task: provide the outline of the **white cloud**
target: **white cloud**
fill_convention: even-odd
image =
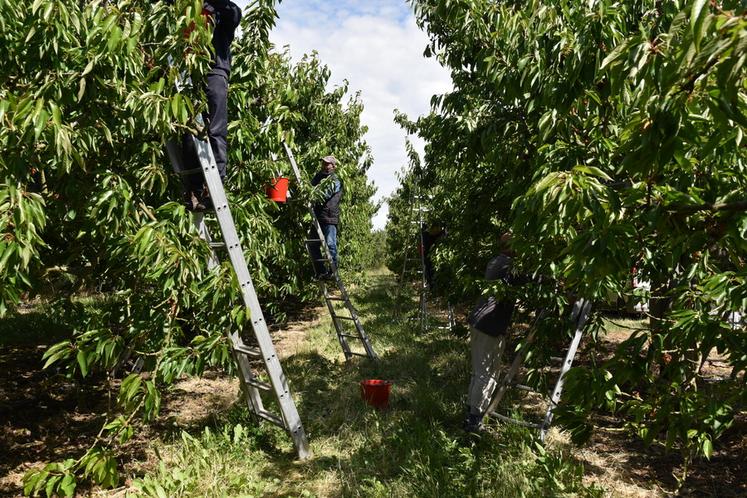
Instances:
[[[412,118],[429,112],[431,95],[448,91],[451,87],[450,75],[435,60],[423,58],[422,54],[428,42],[427,35],[418,28],[407,4],[402,0],[284,0],[278,8],[279,20],[270,37],[280,51],[284,45],[289,45],[293,59],[298,60],[306,53],[316,50],[322,61],[332,69],[332,87],[347,79],[353,92],[360,90],[365,108],[361,120],[370,129],[365,137],[371,148],[375,160],[368,174],[378,188],[377,200],[389,195],[399,185],[395,173],[408,163],[404,145],[405,133],[393,121],[393,111],[396,107]],[[386,205],[374,219],[374,227],[382,228],[386,221]]]

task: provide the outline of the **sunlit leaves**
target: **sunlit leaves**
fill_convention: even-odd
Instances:
[[[0,316],[31,294],[44,294],[60,307],[69,306],[78,290],[94,294],[98,304],[73,319],[74,338],[48,348],[44,366],[93,383],[124,376],[107,424],[92,448],[77,460],[30,472],[26,479],[27,493],[74,494],[77,478],[91,479],[108,488],[119,482],[113,448],[131,438],[139,420],[153,420],[160,410],[160,389],[185,375],[200,374],[207,368],[233,368],[225,331],[243,330],[249,319],[231,266],[225,262],[209,272],[206,264],[211,248],[200,238],[180,200],[181,186],[164,153],[164,142],[188,132],[201,133],[194,118],[205,110],[203,82],[212,58],[210,26],[203,20],[200,1],[153,2],[146,0],[73,2],[38,0],[20,10],[14,2],[0,0],[0,42],[5,54],[0,60],[0,169]],[[283,300],[302,302],[318,297],[304,245],[308,227],[302,200],[313,195],[308,187],[292,184],[293,202],[281,206],[266,199],[263,186],[276,175],[291,175],[289,164],[272,156],[281,153],[284,138],[295,150],[305,179],[317,170],[319,157],[334,153],[341,161],[339,173],[346,185],[341,236],[341,260],[347,269],[358,270],[368,263],[373,188],[364,174],[371,162],[360,122],[363,103],[344,86],[327,90],[331,72],[314,56],[292,65],[289,54],[271,54],[268,33],[276,18],[273,1],[253,2],[243,17],[241,35],[234,43],[234,67],[229,98],[229,174],[226,189],[248,264],[268,319],[284,317]],[[219,237],[218,227],[210,221],[212,237]],[[144,373],[130,372],[135,362]]]

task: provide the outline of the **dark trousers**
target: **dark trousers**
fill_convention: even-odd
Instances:
[[[227,137],[228,115],[227,109],[228,77],[221,70],[214,70],[209,73],[207,77],[206,93],[207,97],[208,109],[203,116],[207,130],[208,137],[221,180],[225,180],[227,159]],[[182,144],[185,169],[197,169],[201,168],[192,135],[186,134],[182,137]],[[185,189],[196,193],[201,193],[204,181],[203,173],[199,172],[184,177]]]
[[[227,153],[227,139],[228,117],[227,103],[228,87],[228,77],[223,71],[215,70],[208,73],[207,80],[206,90],[208,105],[208,111],[204,118],[206,123],[208,135],[211,147],[221,179],[224,180],[226,175]]]
[[[423,256],[424,270],[426,283],[429,289],[434,290],[433,269],[433,265],[431,259],[427,253]]]

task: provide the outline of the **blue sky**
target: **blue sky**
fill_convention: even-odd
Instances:
[[[402,24],[412,16],[410,6],[403,0],[306,0],[282,0],[278,9],[279,14],[283,22],[290,22],[307,25],[313,20],[316,25],[326,28],[342,22],[352,17],[361,16],[372,16],[385,19]]]
[[[428,42],[427,35],[418,29],[409,5],[403,0],[283,0],[278,8],[279,19],[270,37],[280,51],[287,44],[293,59],[298,60],[306,53],[316,50],[322,59],[332,70],[332,87],[346,79],[350,82],[351,93],[360,90],[365,108],[362,117],[363,123],[370,128],[365,138],[371,147],[374,161],[368,175],[378,188],[377,201],[388,195],[397,187],[396,172],[408,163],[405,151],[405,134],[393,121],[393,109],[399,109],[412,117],[428,113],[431,95],[448,91],[451,87],[450,75],[435,60],[423,58],[422,54]],[[385,205],[374,219],[374,228],[384,228],[387,210]],[[417,149],[423,145],[416,142]]]

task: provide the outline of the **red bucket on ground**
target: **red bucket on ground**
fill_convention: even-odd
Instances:
[[[391,391],[392,385],[391,381],[371,379],[372,380],[363,380],[360,382],[362,398],[370,405],[380,409],[387,408],[389,401],[389,395]]]
[[[287,201],[287,195],[289,183],[289,179],[284,177],[272,178],[269,184],[265,188],[267,196],[269,199],[275,202],[284,203]]]

